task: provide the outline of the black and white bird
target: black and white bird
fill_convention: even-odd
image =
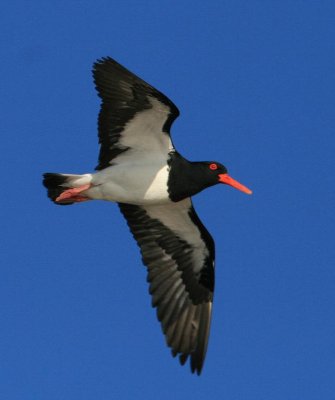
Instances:
[[[97,91],[102,100],[98,123],[100,150],[97,172],[80,175],[71,174],[45,173],[43,182],[48,191],[49,198],[56,204],[65,205],[96,199],[117,202],[141,251],[143,261],[148,271],[149,292],[168,345],[174,357],[178,355],[182,365],[190,358],[191,372],[201,373],[206,353],[210,326],[214,284],[214,262],[215,250],[214,241],[194,210],[191,197],[204,189],[219,183],[228,184],[250,195],[250,190],[230,177],[223,165],[215,161],[199,162],[190,162],[177,152],[170,137],[170,127],[179,114],[177,107],[164,95],[112,59],[108,57],[98,60],[93,67],[93,75]]]

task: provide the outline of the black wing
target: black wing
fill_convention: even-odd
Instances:
[[[168,153],[173,148],[169,134],[170,127],[179,114],[177,107],[164,95],[112,59],[108,57],[98,60],[93,67],[93,76],[97,91],[102,100],[101,108],[98,121],[99,141],[101,145],[99,157],[99,163],[96,169],[101,170],[111,165],[112,160],[130,148],[137,149],[155,150]]]
[[[200,374],[206,354],[210,325],[214,283],[214,241],[199,219],[189,198],[180,202],[167,205],[143,206],[124,204],[118,204],[141,250],[143,262],[148,268],[149,291],[152,296],[152,305],[157,308],[157,315],[168,345],[172,350],[173,357],[179,354],[181,365],[190,357],[191,371]]]

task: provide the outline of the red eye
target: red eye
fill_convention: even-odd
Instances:
[[[218,168],[217,164],[213,163],[209,165],[209,168],[212,170],[216,170]]]

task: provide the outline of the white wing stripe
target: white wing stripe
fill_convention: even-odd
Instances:
[[[193,248],[192,255],[195,274],[203,268],[204,260],[208,257],[209,252],[201,236],[201,234],[198,228],[189,217],[189,210],[191,206],[191,202],[190,199],[186,199],[177,203],[160,205],[147,207],[144,207],[149,217],[158,220],[172,231]],[[179,208],[178,212],[175,211]]]
[[[127,122],[121,134],[118,145],[131,148],[137,152],[149,152],[151,153],[156,152],[163,153],[166,160],[167,155],[173,148],[170,136],[162,131],[164,125],[170,113],[169,107],[164,105],[154,98],[149,98],[152,108],[141,111],[135,114],[134,118]]]

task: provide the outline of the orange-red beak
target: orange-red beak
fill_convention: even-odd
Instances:
[[[245,186],[238,182],[232,178],[227,174],[219,174],[219,182],[229,185],[247,194],[252,194],[252,191]]]

